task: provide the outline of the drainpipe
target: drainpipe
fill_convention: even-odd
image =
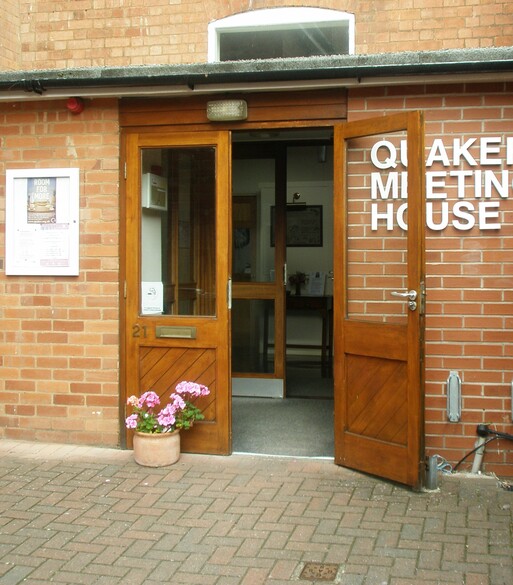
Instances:
[[[486,435],[482,436],[479,436],[475,444],[476,449],[473,464],[471,472],[472,474],[476,474],[480,473],[483,458],[485,449],[484,448],[486,441]]]

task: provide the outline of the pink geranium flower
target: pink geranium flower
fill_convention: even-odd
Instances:
[[[193,382],[182,381],[177,385],[175,389],[178,394],[189,394],[193,396],[204,396],[209,394],[209,390],[206,386]]]
[[[126,419],[125,423],[127,428],[146,433],[165,433],[172,432],[178,429],[189,429],[195,421],[205,419],[200,409],[190,401],[203,396],[207,396],[210,392],[206,386],[193,382],[182,381],[176,386],[175,393],[171,394],[169,403],[157,413],[154,409],[160,405],[160,398],[157,393],[151,390],[144,392],[139,398],[133,394],[127,400],[127,406],[131,407],[132,413]]]
[[[149,391],[144,393],[140,398],[138,404],[139,408],[144,408],[146,405],[150,409],[152,409],[160,404],[160,400],[158,395],[154,391]]]
[[[126,427],[130,429],[135,429],[137,426],[138,419],[138,415],[137,414],[133,414],[126,418]]]

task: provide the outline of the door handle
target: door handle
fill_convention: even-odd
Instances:
[[[227,283],[227,306],[228,310],[232,310],[232,279],[233,278],[229,277]]]
[[[415,301],[417,297],[417,291],[413,290],[411,290],[407,292],[393,291],[392,290],[390,294],[393,296],[402,298],[407,299],[411,301]]]
[[[417,301],[416,303],[417,295],[417,291],[413,290],[410,290],[406,292],[396,291],[391,291],[390,295],[397,297],[408,300],[408,307],[411,311],[415,311],[417,307]]]

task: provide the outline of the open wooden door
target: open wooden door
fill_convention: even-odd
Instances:
[[[210,395],[199,400],[198,404],[206,418],[182,436],[182,450],[226,455],[231,452],[230,417],[231,394],[230,381],[230,287],[231,245],[230,134],[222,132],[167,133],[127,133],[125,137],[126,173],[124,275],[125,280],[124,307],[124,397],[152,389],[159,394],[164,405],[180,380],[195,381],[210,387]],[[131,445],[131,436],[127,434],[127,445]]]
[[[352,122],[335,127],[334,144],[335,182],[334,281],[335,407],[335,463],[418,488],[422,480],[423,454],[424,234],[425,221],[423,116],[418,111]]]
[[[232,269],[233,283],[232,331],[232,388],[234,396],[253,396],[282,398],[284,394],[285,302],[284,268],[285,258],[285,208],[287,181],[286,176],[286,146],[273,142],[255,142],[252,133],[234,133],[232,152],[233,189],[240,188],[241,169],[253,164],[258,171],[250,174],[255,183],[250,188],[251,193],[235,194],[232,201],[233,229]],[[271,226],[265,225],[271,219]]]

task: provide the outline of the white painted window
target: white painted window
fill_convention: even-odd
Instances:
[[[208,27],[208,62],[257,59],[287,58],[345,54],[354,54],[354,14],[327,9],[311,8],[294,8],[290,7],[256,10],[230,16],[210,23]]]

